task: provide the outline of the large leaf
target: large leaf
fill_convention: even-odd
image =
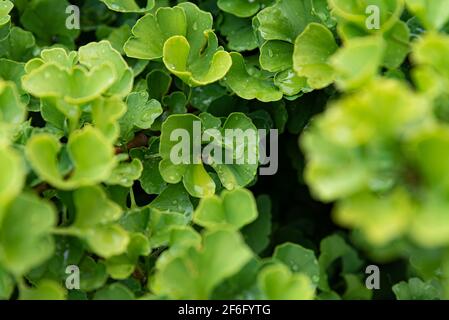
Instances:
[[[20,276],[38,266],[43,262],[50,257],[54,249],[54,244],[53,239],[50,233],[52,228],[56,223],[56,214],[52,205],[45,201],[31,194],[24,193],[18,196],[6,209],[0,229],[0,264],[12,273]]]

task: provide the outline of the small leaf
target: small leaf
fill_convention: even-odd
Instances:
[[[311,281],[312,281],[313,285],[317,286],[319,281],[320,269],[317,260],[313,251],[305,248],[299,245],[291,243],[286,243],[276,247],[273,257],[274,259],[278,260],[288,266],[293,273],[302,273],[308,276]]]
[[[126,13],[137,13],[150,11],[154,6],[155,4],[155,0],[147,0],[147,4],[144,8],[140,8],[138,4],[137,4],[135,0],[101,0],[109,9],[114,11]]]
[[[376,76],[379,66],[381,65],[384,53],[384,45],[381,39],[374,37],[364,37],[366,38],[351,39],[344,47],[340,49],[331,57],[331,65],[335,68],[337,81],[337,85],[344,90],[356,89]],[[366,63],[366,61],[370,61],[370,63]]]
[[[396,296],[397,300],[441,300],[441,290],[440,286],[436,283],[432,281],[427,281],[425,282],[418,278],[412,278],[407,281],[409,282],[402,281],[394,285],[392,289]]]
[[[442,0],[405,0],[407,6],[411,12],[415,14],[424,25],[427,29],[434,30],[440,30],[445,24],[449,19],[449,9],[446,1]]]
[[[155,293],[162,296],[165,295],[172,299],[207,299],[210,295],[215,287],[224,279],[237,273],[250,259],[252,255],[251,251],[246,246],[240,236],[235,232],[223,230],[206,233],[203,238],[203,243],[201,248],[189,247],[179,251],[173,251],[171,256],[157,261],[155,278],[151,286]]]
[[[332,34],[327,28],[320,24],[314,23],[310,23],[306,28],[303,33],[298,36],[295,43],[295,47],[293,55],[293,59],[294,69],[299,76],[307,78],[307,82],[312,88],[319,89],[326,87],[334,81],[334,72],[332,67],[329,63],[329,58],[338,48],[336,43]]]
[[[258,274],[258,285],[268,300],[312,300],[315,294],[315,290],[310,279],[305,274],[294,274],[284,265],[279,263],[267,266]]]
[[[54,243],[50,232],[56,223],[56,214],[54,208],[47,202],[31,194],[24,193],[20,195],[8,206],[3,215],[3,220],[0,229],[0,262],[2,266],[15,275],[20,276],[43,263],[46,259],[50,258],[54,250]]]
[[[260,75],[250,75],[246,67],[244,58],[240,53],[231,53],[232,62],[232,66],[224,80],[229,87],[240,97],[247,100],[257,99],[263,102],[277,101],[282,99],[283,93],[274,85],[273,80],[264,78]]]
[[[79,62],[87,67],[91,70],[95,68],[100,67],[107,61],[108,63],[113,65],[115,77],[116,81],[106,93],[110,95],[117,95],[124,97],[130,93],[132,89],[134,76],[131,67],[130,69],[122,56],[117,50],[113,49],[109,41],[102,41],[100,42],[92,42],[79,48]]]
[[[57,157],[61,149],[61,145],[55,137],[49,134],[39,134],[32,137],[28,142],[26,148],[26,154],[31,165],[38,175],[44,180],[61,189],[67,190],[83,186],[93,185],[108,178],[116,164],[112,146],[98,130],[90,126],[88,126],[83,129],[75,132],[70,135],[67,147],[69,155],[74,167],[74,170],[69,179],[64,179],[58,167]]]
[[[20,291],[20,300],[65,300],[67,293],[65,289],[61,287],[61,285],[54,281],[49,280],[45,279],[38,283],[35,288],[27,288]]]
[[[78,66],[69,71],[63,69],[56,64],[50,63],[34,70],[23,77],[22,82],[24,89],[33,95],[40,98],[60,98],[71,104],[82,104],[93,100],[105,92],[115,83],[116,77],[113,67],[109,64],[103,64],[88,71]]]
[[[126,100],[128,107],[126,114],[120,119],[121,134],[126,140],[130,140],[133,136],[134,132],[144,129],[149,129],[157,118],[161,115],[163,111],[160,103],[154,99],[149,100],[148,92],[142,91],[140,92],[134,92],[129,95]]]
[[[218,229],[229,226],[236,229],[239,229],[255,220],[258,215],[256,203],[254,198],[251,192],[245,189],[237,189],[232,191],[224,191],[221,195],[221,197],[215,196],[208,198],[201,199],[200,203],[195,211],[193,219],[194,222],[199,225],[211,229]]]
[[[262,1],[258,0],[218,0],[217,4],[219,8],[223,11],[227,12],[239,17],[250,17],[257,13],[261,6]]]

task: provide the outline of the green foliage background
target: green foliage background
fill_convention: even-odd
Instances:
[[[449,63],[449,6],[446,0],[147,0],[0,0],[0,299],[444,299],[449,297]],[[170,134],[179,127],[191,131],[193,122],[200,120],[204,129],[277,129],[279,133],[279,170],[275,176],[258,176],[258,165],[176,164],[170,161]],[[365,285],[365,267],[375,264],[380,268],[380,289],[370,291]],[[66,268],[72,264],[80,268],[80,290],[66,290]],[[65,27],[70,3],[80,8],[80,30]],[[367,28],[368,7],[379,9],[379,28]],[[246,142],[240,148],[258,154],[258,146]],[[227,141],[213,141],[224,149]]]

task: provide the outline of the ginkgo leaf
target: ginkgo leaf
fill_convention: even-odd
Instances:
[[[155,4],[155,0],[147,0],[147,4],[146,6],[142,8],[137,4],[135,0],[101,0],[109,9],[114,11],[126,13],[133,12],[145,12],[149,11],[153,8]]]
[[[26,64],[25,67],[26,72],[29,73],[47,63],[52,63],[56,64],[60,67],[69,70],[77,64],[78,60],[78,55],[76,51],[67,52],[65,49],[56,47],[57,48],[45,49],[41,51],[40,57],[29,60]]]
[[[327,86],[334,81],[334,71],[329,62],[329,58],[333,55],[338,48],[333,35],[325,26],[315,23],[311,23],[306,28],[303,33],[299,35],[295,42],[295,46],[293,56],[293,61],[294,69],[299,76],[306,77],[308,83],[312,88],[319,89]]]
[[[32,194],[25,193],[18,196],[5,210],[0,228],[0,263],[12,273],[20,276],[36,267],[50,257],[54,249],[53,237],[50,233],[51,229],[56,223],[56,212],[52,205]]]
[[[92,42],[87,45],[80,47],[78,53],[80,63],[86,66],[91,70],[95,68],[100,67],[107,61],[113,65],[116,82],[108,89],[107,94],[116,95],[123,97],[127,95],[131,92],[133,84],[134,76],[132,69],[128,65],[120,53],[112,47],[109,41],[101,41],[100,43]]]
[[[75,132],[70,135],[67,147],[69,155],[74,167],[74,170],[68,179],[64,179],[58,167],[58,154],[61,149],[61,144],[54,136],[44,133],[33,136],[28,142],[26,149],[26,155],[32,167],[42,179],[59,188],[64,189],[74,189],[81,186],[86,186],[93,185],[108,178],[116,164],[114,156],[114,149],[108,140],[96,129],[89,125],[81,130]]]
[[[71,104],[79,104],[86,103],[95,99],[108,90],[116,82],[116,75],[111,63],[103,64],[88,71],[84,68],[77,66],[70,70],[62,69],[58,64],[48,63],[34,70],[30,73],[24,76],[22,82],[24,89],[33,95],[40,98],[60,98]]]
[[[158,260],[155,277],[151,287],[159,295],[166,295],[170,298],[175,299],[204,299],[208,298],[214,287],[218,285],[224,279],[236,273],[248,262],[252,255],[251,251],[244,243],[239,234],[231,231],[223,230],[205,233],[203,237],[203,242],[200,248],[192,247],[187,247],[182,250],[173,251],[171,255],[169,249],[167,258]]]
[[[0,226],[3,215],[5,207],[17,196],[19,195],[24,184],[25,178],[25,167],[23,161],[19,155],[11,147],[5,146],[0,146],[0,166],[4,171],[0,177]]]
[[[12,9],[13,9],[14,5],[11,1],[7,0],[1,0],[0,3],[0,40],[3,40],[8,34],[10,30],[9,29],[11,21],[11,18],[9,14]]]
[[[224,77],[232,63],[228,53],[218,46],[218,40],[212,29],[212,15],[200,10],[194,3],[186,2],[172,8],[159,8],[155,14],[149,14],[138,20],[132,31],[133,35],[125,45],[125,51],[129,57],[152,60],[162,57],[167,69],[191,86],[205,85],[216,81]]]
[[[238,189],[231,191],[224,191],[220,197],[216,196],[202,199],[194,214],[193,221],[197,224],[210,229],[218,229],[226,226],[230,226],[234,228],[239,229],[255,220],[257,217],[257,206],[254,198],[251,192],[245,189]]]
[[[258,276],[258,280],[259,286],[267,299],[274,300],[310,300],[314,298],[315,290],[311,280],[305,275],[300,273],[298,274],[292,273],[284,264],[273,264],[262,269]]]
[[[269,78],[267,79],[261,75],[253,74],[249,74],[245,64],[245,60],[241,54],[232,52],[231,54],[232,62],[232,66],[224,80],[229,87],[237,94],[241,97],[248,100],[257,99],[263,102],[277,101],[282,99],[283,95],[282,91],[277,87],[274,84],[273,80]]]
[[[218,0],[217,4],[219,8],[223,11],[228,12],[236,16],[241,17],[250,17],[257,13],[259,10],[263,1],[259,0]]]
[[[277,0],[275,4],[264,9],[257,14],[256,18],[258,22],[257,28],[261,35],[266,40],[279,40],[293,43],[298,35],[303,32],[307,25],[312,22],[319,22],[318,17],[312,14],[312,1],[306,0]]]
[[[345,90],[355,89],[372,79],[377,75],[379,67],[382,63],[384,51],[384,43],[381,38],[373,37],[364,37],[350,40],[344,47],[339,49],[331,58],[330,61],[332,66],[335,70],[337,85]],[[365,63],[370,60],[369,64]]]
[[[426,28],[430,29],[434,29],[438,30],[442,28],[449,19],[449,9],[446,2],[443,0],[404,0],[407,6],[420,20]]]
[[[134,132],[143,129],[150,129],[154,122],[163,112],[161,105],[156,99],[149,99],[148,93],[144,91],[141,92],[133,92],[127,97],[126,101],[128,108],[124,116],[119,120],[121,131],[121,135],[127,140],[131,138]]]

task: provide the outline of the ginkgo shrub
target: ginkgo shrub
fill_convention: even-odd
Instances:
[[[445,299],[449,297],[449,106],[449,7],[446,0],[91,0],[0,0],[0,299],[319,299]],[[212,163],[200,157],[191,163],[178,163],[171,156],[176,143],[172,137],[179,128],[192,135],[194,123],[200,123],[201,134],[231,130],[278,130],[278,144],[273,148],[280,165],[274,176],[259,175],[260,163]],[[73,4],[80,8],[80,29],[68,28],[66,8]],[[259,144],[243,139],[237,149],[258,159],[263,151]],[[379,268],[380,287],[373,291],[366,280],[373,265]],[[79,271],[79,288],[65,286],[72,269]],[[231,148],[226,140],[215,137],[214,146],[222,151]],[[366,20],[379,22],[374,29]],[[208,148],[200,141],[199,152]]]

